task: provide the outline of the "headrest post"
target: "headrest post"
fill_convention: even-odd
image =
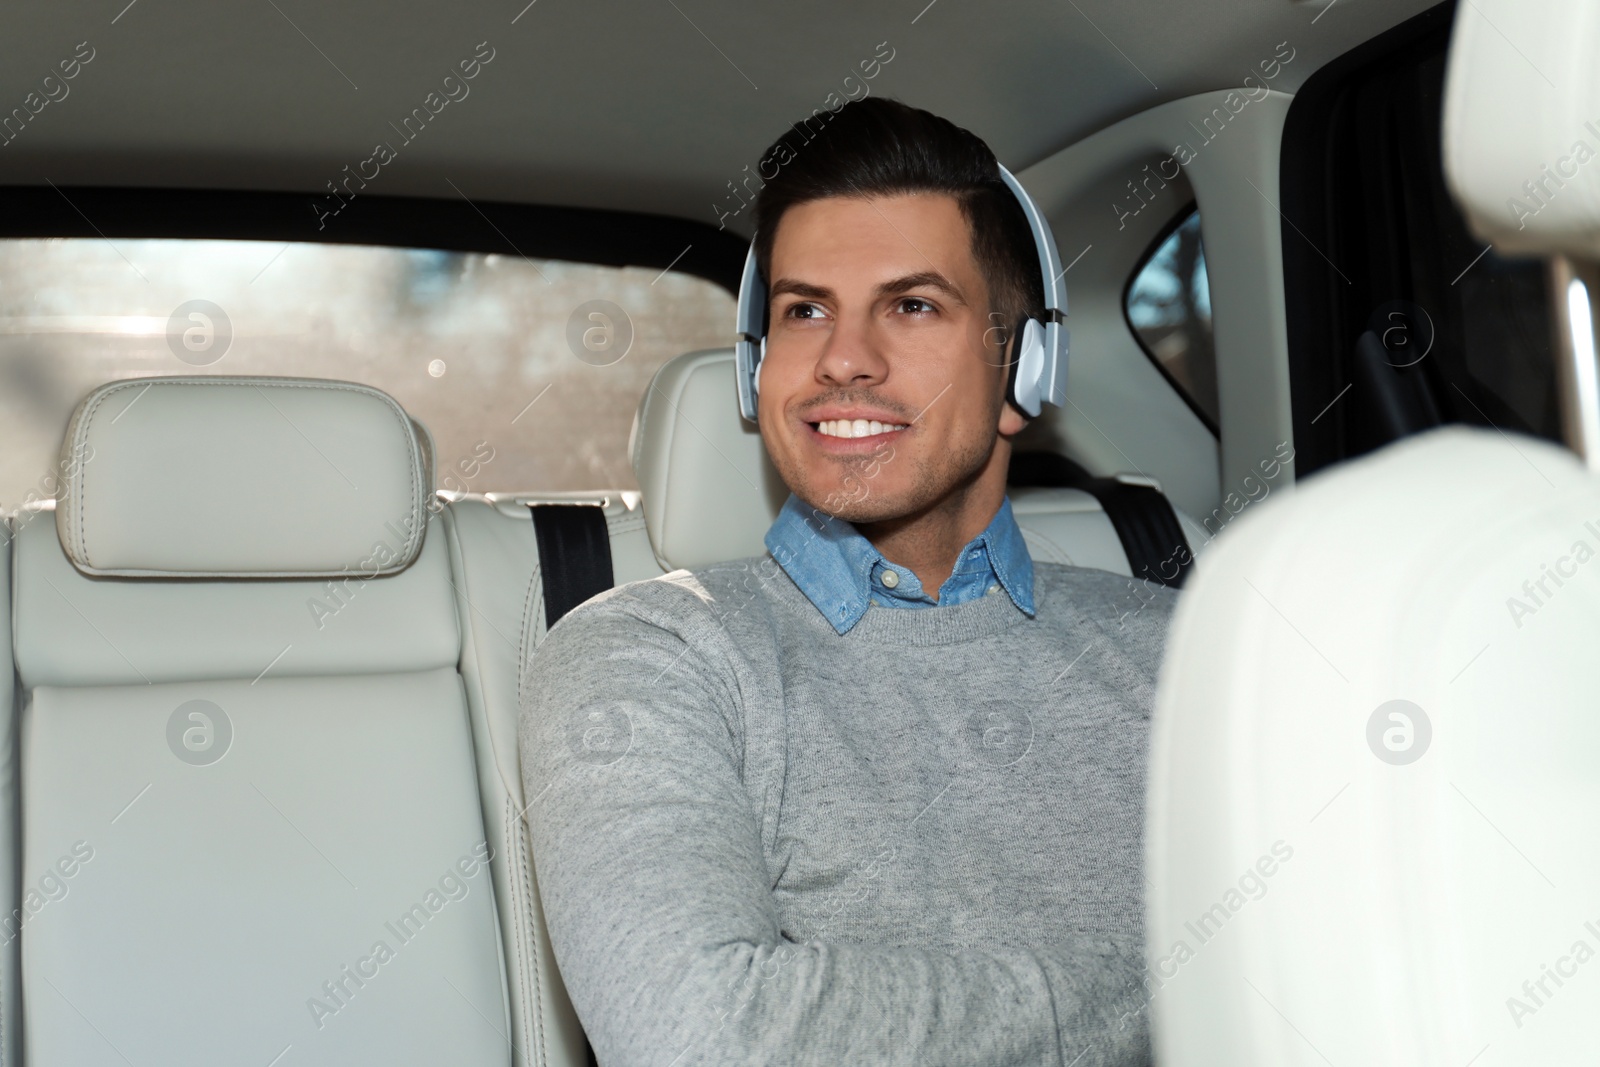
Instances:
[[[1549,260],[1550,291],[1557,352],[1557,385],[1564,438],[1568,446],[1582,458],[1590,472],[1600,473],[1600,363],[1596,363],[1600,342],[1596,304],[1600,297],[1600,264],[1557,255]]]

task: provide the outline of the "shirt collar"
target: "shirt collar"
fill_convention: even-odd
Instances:
[[[1021,531],[1015,520],[1009,498],[1006,496],[991,523],[967,548],[982,541],[987,551],[988,561],[1000,583],[1017,608],[1030,617],[1036,615],[1033,597],[1034,577],[1032,559]]]
[[[764,539],[768,551],[841,636],[853,628],[871,605],[873,572],[886,558],[850,523],[827,514],[790,494]],[[1007,496],[986,529],[964,547],[957,561],[957,573],[973,548],[982,547],[996,578],[1018,609],[1034,617],[1032,560]]]

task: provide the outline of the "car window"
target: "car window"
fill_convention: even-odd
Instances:
[[[1441,423],[1463,423],[1561,441],[1554,335],[1545,265],[1538,259],[1503,257],[1471,232],[1447,185],[1443,168],[1442,114],[1452,9],[1443,4],[1348,52],[1317,72],[1296,95],[1285,124],[1281,186],[1287,336],[1299,477]]]
[[[1142,348],[1212,431],[1219,432],[1216,367],[1209,289],[1199,212],[1191,209],[1178,216],[1170,230],[1158,239],[1133,273],[1124,298],[1125,314]]]
[[[391,394],[434,435],[437,485],[456,492],[638,488],[627,458],[628,431],[640,396],[663,361],[686,351],[729,343],[734,301],[724,288],[684,273],[509,256],[380,247],[244,241],[17,239],[0,241],[0,506],[7,510],[56,494],[53,472],[67,419],[78,400],[96,385],[118,378],[182,374],[301,376],[361,381]]]

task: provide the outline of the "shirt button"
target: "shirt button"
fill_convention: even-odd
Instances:
[[[898,573],[892,570],[885,569],[881,576],[881,581],[884,586],[892,590],[898,586],[900,579]]]
[[[986,594],[994,594],[999,590],[999,586],[996,584],[992,584],[987,587]]]
[[[869,602],[871,606],[880,606],[879,601],[875,598],[870,598]]]
[[[979,557],[979,550],[972,550],[969,554],[969,558],[976,559]]]

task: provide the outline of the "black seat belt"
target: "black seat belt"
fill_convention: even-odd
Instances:
[[[1123,482],[1113,477],[1095,477],[1067,456],[1049,452],[1013,453],[1008,472],[1009,485],[1080,489],[1094,496],[1110,519],[1125,552],[1133,575],[1173,587],[1181,587],[1193,565],[1193,555],[1175,513],[1163,492],[1150,486]]]
[[[540,562],[547,630],[553,627],[568,611],[594,596],[613,587],[614,582],[609,533],[603,507],[592,504],[535,503],[530,505]]]

